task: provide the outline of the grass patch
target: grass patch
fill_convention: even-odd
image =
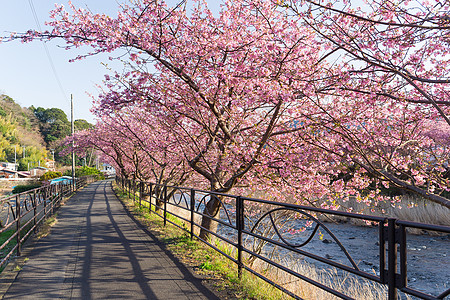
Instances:
[[[6,257],[17,244],[17,239],[18,238],[14,237],[0,250],[0,259],[2,259]],[[16,231],[15,227],[12,229],[8,230],[0,234],[0,245],[2,245],[12,236],[13,236]],[[27,234],[33,225],[29,224],[20,231],[20,236],[22,237]],[[8,263],[7,263],[0,268],[0,273],[3,271]],[[10,258],[14,257],[17,250],[15,250]]]
[[[55,214],[49,217],[43,222],[39,228],[39,230],[37,236],[38,239],[42,238],[46,236],[50,233],[51,227],[55,225],[58,222],[57,217],[58,214],[56,212]]]
[[[16,238],[13,238],[4,248],[0,250],[0,257],[3,258],[16,246],[17,242]],[[10,229],[0,234],[0,245],[2,245],[14,234],[16,230],[14,229]]]

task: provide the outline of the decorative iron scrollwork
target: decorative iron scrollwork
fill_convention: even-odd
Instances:
[[[270,222],[275,233],[278,238],[286,245],[292,248],[299,248],[303,247],[309,243],[314,237],[321,228],[330,235],[329,236],[333,239],[343,252],[354,269],[359,271],[358,267],[348,252],[339,240],[322,222],[312,215],[304,211],[299,209],[289,208],[275,208],[265,213],[261,216],[253,226],[250,232],[255,233],[258,227],[263,221],[267,217],[269,218]],[[275,222],[273,215],[279,212],[284,212],[286,211],[300,214],[310,221],[315,223],[314,227],[308,238],[304,242],[298,243],[292,243],[287,240],[281,233],[278,227],[277,222]]]

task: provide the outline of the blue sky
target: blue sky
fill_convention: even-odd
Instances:
[[[24,44],[18,41],[0,44],[0,93],[6,94],[23,106],[28,107],[32,105],[46,107],[57,107],[63,109],[70,118],[70,93],[74,98],[74,115],[75,119],[81,118],[93,122],[95,117],[89,112],[91,106],[91,98],[85,93],[98,94],[96,85],[101,82],[106,71],[100,61],[107,61],[107,56],[92,57],[80,62],[71,63],[67,62],[77,54],[72,51],[67,51],[57,47],[63,45],[62,41],[48,42],[47,46],[63,90],[59,86],[44,48],[43,43],[38,41]],[[16,0],[3,3],[0,12],[0,32],[4,35],[8,32],[22,32],[31,28],[36,30],[37,26],[28,0]],[[49,0],[33,0],[34,6],[42,29],[45,29],[44,22],[48,20],[48,12],[53,8],[55,2],[67,4],[67,1]],[[114,13],[115,1],[82,0],[73,2],[77,5],[87,4],[92,10],[97,11],[103,10],[108,13]]]
[[[68,62],[78,54],[74,50],[67,51],[59,47],[65,44],[61,40],[46,43],[51,57],[62,88],[60,88],[51,66],[42,42],[37,41],[25,44],[16,41],[0,44],[0,94],[5,94],[11,97],[19,104],[26,107],[33,105],[48,108],[53,107],[62,108],[70,119],[70,95],[73,94],[74,100],[74,119],[84,119],[94,123],[94,117],[89,111],[92,105],[92,99],[87,93],[94,95],[98,94],[97,84],[101,84],[107,71],[101,62],[106,62],[111,68],[120,68],[120,63],[112,63],[108,59],[109,55],[100,55],[72,63]],[[3,2],[0,12],[0,33],[3,37],[11,32],[23,32],[29,29],[38,29],[31,9],[30,2],[33,4],[42,29],[46,29],[44,22],[49,20],[48,14],[54,7],[55,3],[67,5],[67,0],[15,0]],[[117,9],[117,2],[125,2],[125,0],[73,0],[74,6],[86,6],[94,12],[103,12],[115,16]],[[176,2],[173,0],[168,3]]]

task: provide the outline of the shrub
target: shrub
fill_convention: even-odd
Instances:
[[[84,167],[77,168],[75,171],[75,176],[77,177],[91,175],[96,175],[96,179],[104,179],[104,177],[102,173],[97,169],[93,167],[83,166]],[[69,169],[64,172],[65,177],[66,176],[72,176],[72,172],[71,169]]]
[[[62,173],[58,171],[48,171],[42,175],[39,179],[41,181],[51,180],[52,179],[57,178],[62,176]]]
[[[39,184],[31,184],[29,185],[21,185],[15,186],[13,190],[12,191],[13,194],[17,194],[19,193],[26,192],[26,191],[41,187],[41,185]]]

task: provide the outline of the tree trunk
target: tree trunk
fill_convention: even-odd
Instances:
[[[161,209],[159,208],[162,207],[164,202],[161,200],[159,199],[163,199],[164,195],[164,189],[159,187],[157,187],[154,188],[153,193],[155,197],[155,211],[156,213],[160,213]]]
[[[217,216],[219,212],[221,206],[221,202],[219,197],[211,194],[211,199],[207,203],[203,211],[204,216],[202,218],[200,233],[200,238],[204,240],[214,240],[214,235],[209,232],[209,231],[217,233],[218,223],[212,219]]]

